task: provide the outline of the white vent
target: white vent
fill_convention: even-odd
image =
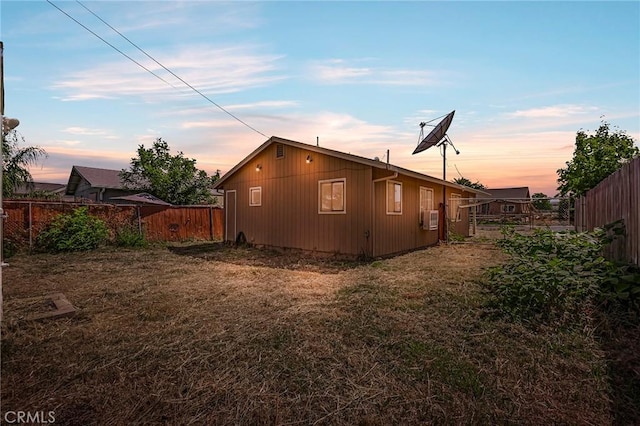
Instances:
[[[436,230],[438,229],[439,215],[439,211],[437,210],[433,210],[429,211],[429,230]]]

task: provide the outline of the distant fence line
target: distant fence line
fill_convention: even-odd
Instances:
[[[4,221],[4,239],[13,243],[16,247],[33,249],[38,234],[48,226],[58,214],[71,212],[80,207],[87,207],[89,214],[102,219],[113,232],[125,226],[136,228],[149,241],[221,240],[223,233],[223,210],[216,206],[171,206],[137,205],[89,204],[57,202],[23,201],[10,200],[4,202],[3,206],[6,217]]]
[[[625,228],[625,236],[617,239],[609,247],[606,254],[609,258],[632,263],[640,266],[640,157],[636,157],[604,180],[594,188],[588,191],[585,196],[576,199],[576,227],[578,231],[590,231],[597,227],[603,227],[619,220],[623,221]]]

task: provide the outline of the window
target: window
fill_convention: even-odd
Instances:
[[[276,157],[277,159],[281,159],[284,158],[285,155],[284,150],[284,145],[282,144],[276,144]]]
[[[430,212],[433,211],[433,196],[434,192],[432,188],[420,187],[419,190],[419,216],[420,224],[423,229],[432,229],[431,226]],[[437,228],[437,218],[436,220],[436,230]]]
[[[261,187],[253,187],[249,188],[249,205],[252,206],[261,206]]]
[[[341,178],[339,179],[325,180],[319,181],[319,208],[318,212],[326,214],[346,213],[345,200],[345,190],[346,178]]]
[[[402,183],[391,181],[387,181],[387,214],[402,214]]]
[[[511,204],[502,204],[501,207],[501,211],[504,213],[511,213],[515,212],[515,205]]]
[[[461,201],[461,194],[451,194],[448,211],[448,217],[450,221],[460,221],[461,219],[460,209]]]

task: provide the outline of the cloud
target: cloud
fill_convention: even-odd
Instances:
[[[363,67],[354,65],[343,59],[331,59],[324,61],[317,61],[313,62],[308,66],[310,75],[314,79],[324,83],[333,84],[370,84],[404,86],[430,86],[439,83],[436,78],[435,73],[431,71],[407,69]],[[365,60],[353,60],[350,62],[361,62]]]
[[[109,135],[107,131],[100,129],[91,129],[80,127],[68,127],[64,129],[63,128],[63,132],[75,135],[94,136],[102,136]]]
[[[299,102],[295,101],[290,101],[283,100],[279,101],[262,101],[251,103],[243,104],[225,105],[224,108],[229,111],[262,108],[278,108],[295,107],[299,105]]]
[[[254,53],[260,48],[256,46],[215,47],[203,45],[185,47],[177,46],[170,50],[159,55],[151,54],[161,63],[200,92],[209,95],[236,92],[272,84],[288,77],[279,73],[278,64],[282,56],[270,54]],[[166,95],[178,92],[182,95],[199,96],[156,63],[146,58],[136,60],[159,77],[155,77],[134,63],[124,60],[108,63],[101,63],[89,68],[73,72],[59,79],[51,88],[64,93],[61,99],[69,101],[79,101],[95,99],[109,99],[121,97],[139,97],[148,102],[166,101]]]
[[[565,104],[561,105],[556,105],[537,108],[533,108],[526,110],[519,110],[505,115],[515,118],[530,118],[534,119],[545,118],[563,118],[592,113],[598,111],[598,107],[569,104]]]

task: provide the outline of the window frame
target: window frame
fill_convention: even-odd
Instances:
[[[255,207],[262,206],[262,189],[261,185],[256,187],[250,187],[249,190],[249,206],[251,207]],[[253,203],[253,198],[252,196],[254,191],[256,191],[256,189],[259,194],[260,199],[259,203]]]
[[[516,209],[516,208],[515,204],[501,204],[501,213],[515,213]]]
[[[419,214],[419,219],[422,223],[422,230],[433,230],[430,224],[430,219],[431,213],[434,209],[434,189],[430,187],[419,186],[419,198],[418,202]],[[426,199],[426,205],[423,209],[423,193],[431,194]]]
[[[346,205],[347,198],[346,189],[347,187],[346,182],[346,178],[335,178],[331,179],[318,180],[318,214],[346,214],[347,210]],[[338,182],[342,183],[342,210],[322,210],[322,184],[331,184],[332,194],[333,192],[333,184]]]
[[[386,213],[388,215],[403,215],[403,183],[399,181],[387,180],[386,183],[386,195],[385,199]],[[400,211],[395,211],[395,185],[399,185],[400,189]],[[394,210],[390,211],[389,207],[389,190],[390,186],[393,186],[394,194],[394,207],[393,205]]]
[[[458,193],[451,193],[449,199],[449,203],[447,215],[447,219],[452,222],[457,222],[461,221],[461,210],[459,207],[462,201],[462,194]],[[453,203],[457,204],[456,205],[456,209],[455,218],[452,218]],[[453,202],[454,198],[458,200]]]

